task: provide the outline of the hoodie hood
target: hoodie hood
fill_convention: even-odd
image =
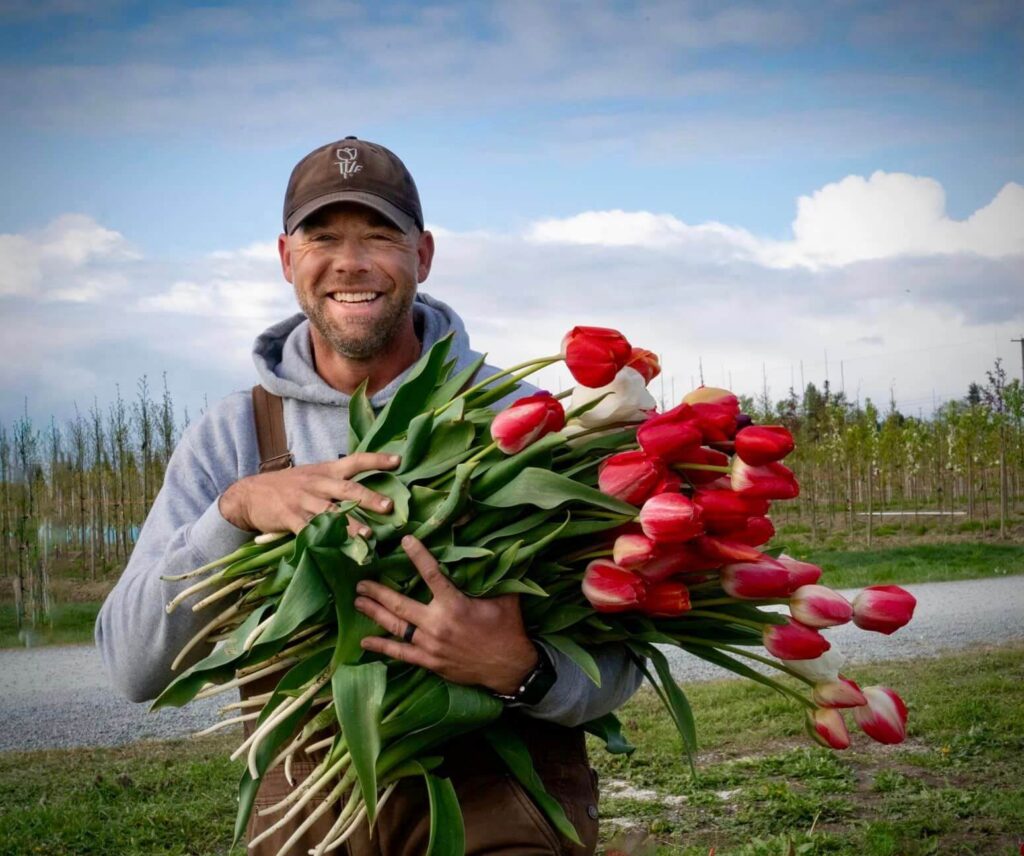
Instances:
[[[302,312],[270,327],[254,341],[253,358],[262,385],[269,391],[284,398],[291,398],[318,404],[348,406],[350,396],[329,386],[315,371],[309,329],[310,323]],[[425,353],[441,338],[454,331],[450,354],[460,368],[478,355],[471,349],[462,319],[445,303],[419,291],[416,296],[412,308],[415,327]],[[410,370],[409,368],[370,398],[373,408],[379,408],[389,400]]]

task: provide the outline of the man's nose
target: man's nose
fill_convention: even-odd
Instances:
[[[358,240],[344,240],[337,244],[332,255],[332,268],[335,272],[351,274],[368,272],[370,268],[370,255],[369,250],[365,242]]]

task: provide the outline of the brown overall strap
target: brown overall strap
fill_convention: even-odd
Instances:
[[[288,448],[284,422],[283,398],[269,392],[261,385],[257,385],[252,388],[253,409],[260,461],[259,472],[264,473],[289,468],[294,464],[293,457]]]

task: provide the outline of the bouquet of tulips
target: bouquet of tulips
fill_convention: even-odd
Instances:
[[[338,819],[314,853],[332,851],[363,821],[372,823],[384,800],[402,777],[422,776],[430,799],[432,824],[447,834],[432,837],[431,853],[460,852],[461,814],[452,784],[434,773],[452,737],[480,730],[559,831],[579,840],[563,809],[543,788],[522,741],[503,721],[503,704],[483,689],[452,684],[434,674],[362,649],[363,637],[385,632],[353,606],[356,584],[367,577],[424,602],[431,595],[399,544],[406,533],[423,540],[454,584],[473,597],[519,593],[527,631],[569,657],[596,683],[601,679],[592,650],[606,643],[624,644],[657,692],[692,758],[697,743],[693,712],[672,676],[663,646],[674,646],[783,693],[805,712],[810,736],[837,750],[850,745],[843,708],[871,738],[891,744],[904,738],[907,709],[889,687],[861,687],[840,673],[841,659],[820,630],[852,620],[861,628],[889,634],[910,620],[916,601],[898,586],[870,586],[851,602],[818,582],[821,570],[766,546],[775,533],[768,514],[771,503],[797,497],[798,480],[781,461],[794,447],[785,427],[753,425],[730,392],[701,386],[663,414],[645,387],[661,370],[653,352],[632,347],[618,331],[579,326],[566,335],[559,354],[526,362],[471,385],[483,359],[456,372],[445,338],[424,355],[381,413],[375,415],[362,388],[349,404],[350,451],[394,452],[402,457],[398,470],[363,473],[358,480],[393,500],[390,514],[371,513],[348,501],[314,518],[298,535],[268,534],[188,576],[200,578],[167,605],[171,610],[200,591],[212,589],[194,608],[222,599],[230,604],[189,642],[179,659],[201,641],[222,643],[168,686],[153,706],[180,705],[276,674],[276,689],[225,708],[247,710],[218,724],[251,721],[255,727],[232,756],[247,758],[239,792],[236,840],[245,828],[261,777],[280,763],[289,777],[293,760],[303,753],[325,753],[315,770],[271,811],[281,814],[269,835],[316,798],[315,818],[333,808]],[[491,408],[534,371],[564,359],[578,386],[557,396],[541,392],[521,398],[497,414]],[[612,752],[633,751],[613,714],[587,724]],[[809,693],[764,673],[766,666],[797,680]],[[370,536],[350,535],[349,518]],[[788,616],[771,607],[788,603]]]

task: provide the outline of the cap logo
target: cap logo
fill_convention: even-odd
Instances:
[[[363,169],[362,165],[357,163],[358,150],[354,147],[343,147],[336,150],[337,165],[338,165],[341,177],[346,180]]]

